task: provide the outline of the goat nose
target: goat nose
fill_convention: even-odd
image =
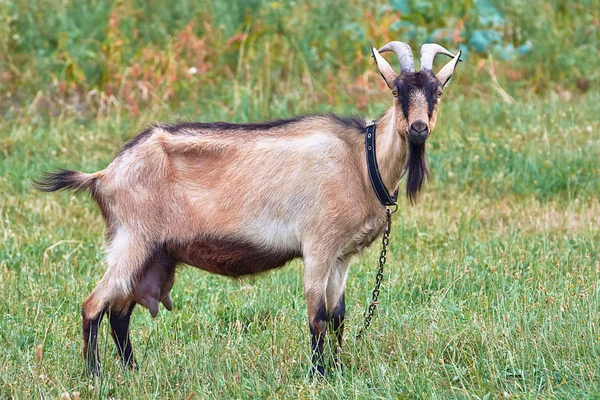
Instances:
[[[411,124],[411,129],[417,133],[421,134],[423,135],[427,129],[428,128],[426,123],[423,121],[419,120]]]
[[[427,125],[423,120],[418,120],[411,124],[408,133],[408,139],[412,142],[417,144],[421,144],[425,142],[425,141],[429,135],[429,130]]]

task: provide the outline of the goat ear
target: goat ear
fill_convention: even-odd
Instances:
[[[372,47],[372,55],[375,60],[376,64],[383,79],[386,83],[389,88],[392,89],[393,83],[398,76],[398,75],[393,69],[387,61],[381,56],[376,48]]]
[[[457,55],[444,66],[436,75],[442,84],[444,89],[450,80],[458,62],[463,60],[459,59],[463,51],[459,51]]]

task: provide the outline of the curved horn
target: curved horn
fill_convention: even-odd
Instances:
[[[411,47],[406,43],[397,41],[393,41],[388,43],[378,50],[379,53],[390,51],[394,52],[397,56],[400,63],[401,71],[414,72],[414,62]]]
[[[444,66],[436,75],[436,76],[442,83],[445,88],[450,79],[458,62],[462,60],[460,58],[462,53],[460,50],[457,55]]]
[[[424,44],[421,48],[421,52],[420,50],[421,56],[420,63],[421,65],[420,70],[433,70],[433,62],[436,55],[440,53],[451,57],[455,56],[443,47],[437,44],[433,44]]]
[[[377,66],[382,77],[386,83],[391,90],[393,85],[394,80],[399,76],[393,69],[390,65],[379,53],[375,47],[372,47],[372,55],[375,60]]]

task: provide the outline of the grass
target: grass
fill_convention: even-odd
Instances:
[[[121,141],[101,133],[111,131],[120,139],[131,135],[132,121],[117,123],[109,119],[85,128],[70,120],[39,127],[23,125],[9,129],[0,185],[3,245],[0,251],[0,286],[5,300],[0,304],[2,352],[0,360],[1,397],[54,397],[79,391],[81,398],[181,398],[196,394],[199,398],[292,397],[346,398],[441,397],[478,398],[508,394],[523,398],[567,398],[599,395],[600,333],[598,329],[600,213],[597,172],[600,166],[598,137],[587,131],[599,129],[593,109],[599,97],[593,94],[569,103],[537,99],[509,106],[447,96],[429,152],[433,175],[419,204],[411,207],[404,200],[394,220],[390,262],[386,272],[380,309],[370,332],[360,344],[354,340],[373,283],[378,252],[377,244],[353,263],[348,286],[348,331],[344,354],[345,373],[324,383],[308,378],[309,342],[299,262],[263,276],[236,281],[182,267],[173,292],[175,311],[161,313],[155,321],[140,308],[133,314],[133,341],[142,367],[137,374],[120,369],[105,325],[101,345],[105,373],[102,382],[91,382],[82,375],[79,306],[102,274],[102,219],[89,198],[35,193],[26,179],[56,165],[94,171],[109,161]]]
[[[138,307],[132,317],[132,340],[141,368],[135,374],[120,368],[105,320],[100,334],[104,379],[94,382],[82,375],[80,305],[103,273],[103,221],[92,201],[85,196],[35,193],[28,181],[46,170],[62,167],[91,172],[104,168],[124,142],[150,122],[182,119],[245,121],[291,116],[306,112],[358,112],[377,117],[388,105],[389,96],[366,52],[370,40],[402,39],[405,32],[388,29],[403,15],[386,11],[387,1],[328,2],[296,1],[295,8],[281,2],[253,1],[253,13],[238,5],[229,9],[216,2],[182,2],[153,15],[151,2],[98,2],[91,5],[50,0],[37,3],[18,1],[0,4],[0,115],[0,348],[0,398],[107,398],[465,398],[600,398],[599,261],[600,225],[600,137],[598,76],[591,52],[598,41],[598,6],[561,0],[534,7],[516,0],[500,5],[506,16],[505,31],[527,36],[535,44],[531,55],[505,61],[472,51],[444,96],[436,130],[427,144],[432,175],[418,204],[412,207],[403,199],[394,220],[380,306],[370,330],[362,342],[355,341],[375,278],[379,244],[374,245],[351,265],[347,294],[347,334],[342,357],[346,370],[326,381],[309,378],[309,337],[302,287],[302,263],[295,261],[281,270],[234,281],[183,266],[173,289],[174,311],[154,318]],[[419,41],[437,24],[474,26],[473,4],[442,3],[430,20],[423,20]],[[540,11],[535,23],[529,23],[531,7]],[[467,15],[448,17],[458,8],[467,10]],[[54,9],[47,22],[43,10]],[[201,72],[189,74],[191,65]]]

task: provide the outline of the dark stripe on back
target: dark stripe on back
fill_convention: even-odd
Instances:
[[[241,131],[246,132],[267,131],[272,129],[284,127],[288,125],[310,119],[324,117],[328,118],[333,121],[348,128],[358,130],[362,133],[366,127],[366,123],[363,116],[341,116],[331,113],[326,114],[310,114],[287,119],[282,119],[264,122],[254,123],[240,123],[218,122],[202,123],[204,122],[187,122],[174,125],[157,125],[161,128],[170,133],[178,133],[184,131],[202,130]]]
[[[152,133],[154,127],[160,128],[172,134],[191,132],[200,130],[219,131],[233,131],[241,133],[247,133],[267,131],[311,119],[327,118],[332,122],[336,123],[348,130],[352,130],[362,135],[367,126],[364,117],[355,115],[345,116],[341,116],[331,113],[326,114],[315,114],[305,115],[287,119],[282,119],[257,123],[240,123],[218,122],[202,123],[204,122],[185,122],[177,124],[156,124],[139,134],[123,146],[116,157],[127,151],[143,141]]]
[[[362,135],[366,128],[366,122],[363,116],[355,115],[343,116],[339,116],[329,112],[326,116],[349,129],[354,129],[358,131]]]
[[[142,132],[137,135],[131,140],[124,145],[119,152],[115,157],[115,158],[132,148],[147,138],[152,132],[152,128],[148,128],[148,129]]]
[[[228,130],[252,132],[255,131],[263,131],[281,127],[303,120],[305,116],[295,117],[295,118],[276,120],[257,123],[240,123],[218,122],[202,123],[204,122],[186,122],[174,125],[157,125],[161,128],[170,133],[178,133],[182,131],[205,130]]]

